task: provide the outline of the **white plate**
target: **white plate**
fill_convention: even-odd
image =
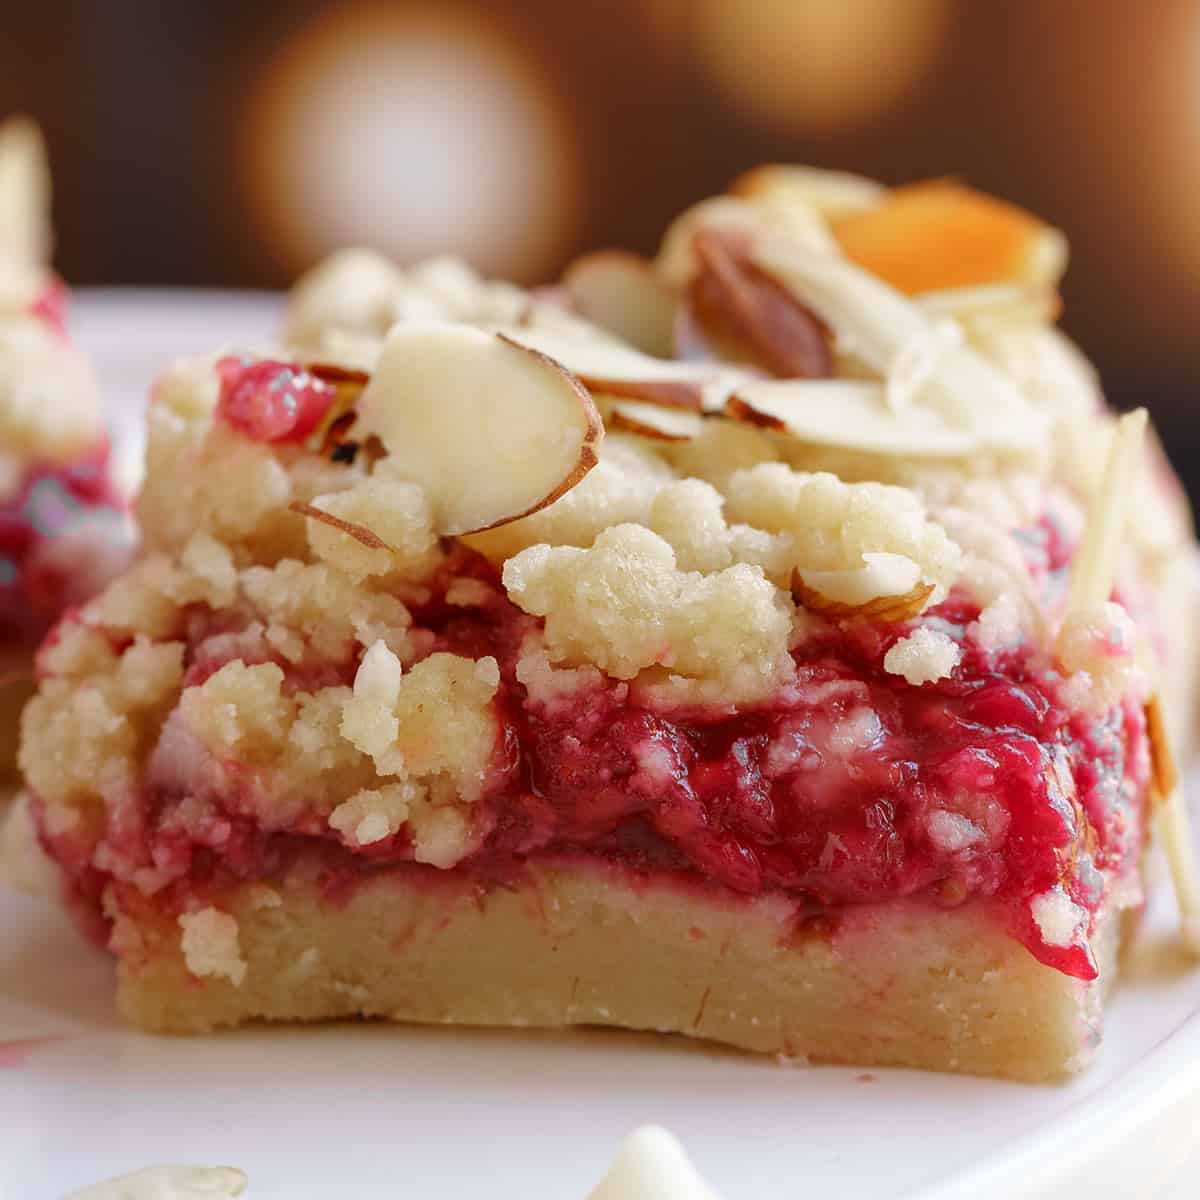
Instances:
[[[1066,1087],[1039,1087],[894,1071],[789,1067],[667,1039],[605,1033],[557,1035],[364,1026],[256,1030],[198,1040],[151,1037],[122,1029],[113,1011],[111,969],[105,955],[83,944],[53,904],[0,892],[0,1200],[53,1200],[72,1188],[155,1162],[229,1163],[250,1173],[250,1200],[581,1200],[602,1173],[621,1137],[640,1122],[658,1122],[672,1129],[725,1200],[782,1200],[832,1196],[844,1200],[1050,1200],[1193,1200],[1200,1195],[1200,978],[1175,949],[1169,888],[1163,878],[1111,1010],[1105,1047],[1093,1069]],[[268,297],[104,293],[83,296],[79,328],[122,406],[134,405],[157,367],[177,353],[269,338],[279,309]]]

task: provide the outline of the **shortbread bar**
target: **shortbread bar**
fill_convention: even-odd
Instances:
[[[365,1017],[479,1025],[610,1025],[686,1034],[790,1058],[1053,1079],[1092,1056],[1125,922],[1143,900],[1142,861],[1155,805],[1169,815],[1185,907],[1195,914],[1169,743],[1184,744],[1195,679],[1195,554],[1186,500],[1139,413],[1116,419],[1081,354],[1053,327],[1065,244],[1036,218],[954,184],[886,190],[860,178],[772,167],[682,215],[652,262],[613,252],[582,259],[556,288],[526,294],[443,259],[403,272],[361,251],[337,257],[296,289],[284,350],[183,362],[158,385],[151,411],[142,557],[126,575],[57,626],[43,647],[21,750],[31,811],[76,909],[118,958],[120,1008],[145,1029],[201,1032],[246,1021]]]
[[[128,505],[110,477],[108,441],[98,389],[87,359],[69,343],[65,330],[67,290],[45,264],[49,249],[47,169],[39,131],[25,119],[13,118],[0,125],[0,784],[14,771],[20,708],[32,690],[32,650],[65,609],[88,598],[128,563],[132,540]]]

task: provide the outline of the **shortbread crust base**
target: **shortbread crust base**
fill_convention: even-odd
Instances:
[[[1094,944],[1102,975],[1090,986],[1041,964],[1003,930],[997,910],[984,901],[945,911],[913,900],[858,907],[804,923],[792,902],[779,897],[753,899],[636,876],[592,863],[527,870],[519,883],[485,887],[461,875],[400,868],[362,878],[345,898],[327,901],[309,877],[246,885],[221,895],[219,907],[238,919],[238,950],[248,969],[239,987],[222,977],[195,978],[185,966],[178,925],[130,915],[118,917],[113,943],[122,953],[118,1002],[128,1019],[152,1031],[201,1032],[254,1019],[312,1020],[367,1016],[411,1022],[488,1026],[612,1026],[684,1034],[750,1050],[817,1062],[905,1066],[1039,1081],[1060,1077],[1085,1065],[1097,1041],[1102,997],[1114,973],[1122,921],[1115,911],[1102,921]]]

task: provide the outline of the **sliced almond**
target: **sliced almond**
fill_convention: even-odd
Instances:
[[[562,279],[565,291],[575,309],[588,320],[648,354],[665,358],[671,357],[676,302],[670,291],[660,279],[649,261],[637,255],[618,250],[603,250],[580,258],[568,267]]]
[[[833,232],[847,257],[904,292],[913,293],[1002,281],[1012,281],[1054,288],[1065,270],[1068,249],[1063,234],[1016,206],[968,188],[952,180],[935,180],[894,189],[880,204],[864,212],[847,215],[833,222]]]
[[[679,291],[684,290],[697,270],[694,248],[694,237],[700,230],[717,230],[754,237],[766,231],[762,215],[749,201],[731,196],[718,196],[703,201],[686,210],[675,219],[667,229],[654,262],[655,269],[668,286]]]
[[[674,409],[653,404],[634,401],[620,401],[611,404],[604,417],[606,429],[627,432],[655,440],[674,442],[692,441],[703,429],[704,419],[700,414],[682,409]]]
[[[1052,287],[1005,282],[944,289],[922,293],[914,298],[923,312],[934,319],[951,318],[967,324],[984,322],[1008,326],[1051,325],[1058,319],[1061,311],[1061,297]]]
[[[371,373],[364,369],[326,362],[304,362],[305,368],[311,375],[327,383],[363,386],[369,381]]]
[[[1147,702],[1144,709],[1147,736],[1149,744],[1153,787],[1159,802],[1165,802],[1180,783],[1180,777],[1175,759],[1169,743],[1160,697],[1156,692]]]
[[[50,176],[43,137],[37,124],[28,117],[12,117],[0,124],[0,256],[21,264],[41,264],[48,258],[52,239],[49,221],[50,195]]]
[[[694,236],[693,251],[698,267],[687,289],[688,309],[708,340],[726,347],[729,356],[755,364],[782,378],[822,378],[830,375],[832,362],[825,332],[809,308],[798,302],[791,292],[757,267],[751,256],[752,239],[740,234],[716,229],[702,229]]]
[[[788,204],[806,207],[830,220],[868,211],[883,202],[888,194],[888,189],[878,182],[856,174],[796,165],[769,164],[757,167],[739,176],[728,189],[733,195],[754,201],[773,199]]]
[[[949,427],[935,411],[911,405],[896,411],[887,404],[884,388],[878,384],[845,380],[777,380],[744,384],[727,400],[726,413],[734,419],[787,434],[809,443],[881,454],[941,458],[966,456],[979,448],[979,441],[969,433]]]
[[[914,617],[924,610],[933,594],[936,585],[922,580],[918,563],[902,555],[880,552],[867,552],[862,555],[863,567],[837,570],[812,570],[796,567],[793,571],[791,585],[793,596],[805,609],[833,618],[857,617],[879,621],[897,621]]]
[[[502,332],[514,341],[547,355],[564,366],[595,393],[694,411],[710,411],[719,409],[734,386],[752,377],[748,372],[713,364],[687,363],[658,359],[619,343],[599,337],[587,338],[574,331],[537,326],[506,329]]]
[[[752,248],[756,264],[786,287],[834,332],[838,351],[885,379],[910,355],[913,345],[928,346],[936,334],[935,325],[914,302],[883,281],[848,260],[808,252],[778,238],[762,238]],[[1015,382],[968,345],[946,346],[914,399],[938,414],[949,428],[971,434],[980,448],[1039,459],[1049,451],[1048,418],[1030,403]]]
[[[374,375],[362,394],[358,410],[360,428],[379,437],[395,476],[421,485],[429,497],[438,533],[455,535],[492,528],[544,508],[580,481],[597,462],[597,447],[604,433],[600,417],[586,389],[573,374],[548,355],[501,335],[463,325],[416,322],[398,325],[388,337]]]
[[[351,537],[369,549],[389,549],[388,545],[371,530],[363,525],[345,520],[312,505],[298,501],[291,501],[288,506],[289,510],[310,519],[329,526]]]

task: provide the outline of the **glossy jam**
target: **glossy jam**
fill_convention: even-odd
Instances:
[[[1032,898],[1057,887],[1090,914],[1102,906],[1108,882],[1136,863],[1142,837],[1148,761],[1142,711],[1132,703],[1097,720],[1064,704],[1061,676],[1025,646],[986,656],[965,631],[978,612],[956,594],[931,615],[964,644],[964,659],[949,679],[916,688],[882,670],[883,657],[905,626],[832,625],[796,650],[797,682],[766,703],[737,713],[658,711],[626,683],[611,680],[545,705],[533,700],[514,676],[520,644],[536,623],[509,603],[489,564],[460,550],[426,605],[414,609],[415,627],[432,631],[434,648],[474,656],[494,654],[502,665],[499,728],[488,785],[476,811],[481,847],[456,869],[503,877],[529,860],[591,856],[752,894],[781,891],[815,907],[877,902],[914,895],[948,907],[981,897],[1000,900],[1010,915],[1010,930],[1042,961],[1070,975],[1090,979],[1097,971],[1083,938],[1068,946],[1048,945],[1031,915]],[[330,894],[352,886],[357,875],[412,858],[404,833],[357,850],[345,849],[317,817],[268,832],[257,825],[241,795],[226,795],[204,820],[180,819],[181,795],[149,789],[107,834],[108,849],[127,864],[151,864],[169,877],[176,901],[213,878],[253,879],[271,875],[300,854],[320,861]],[[490,599],[470,610],[439,600],[451,574],[467,571],[491,585]],[[319,681],[290,673],[294,690],[352,681],[356,663],[330,664]],[[76,882],[95,897],[105,879],[77,858]],[[220,664],[192,655],[187,682],[198,683]],[[253,789],[253,776],[235,768],[231,775]],[[55,845],[60,859],[71,859],[71,847]],[[188,635],[201,642],[206,632],[193,626]]]
[[[268,360],[249,363],[232,357],[221,360],[217,368],[221,383],[217,410],[220,417],[240,432],[252,439],[268,443],[300,442],[318,426],[335,398],[335,388],[296,365]]]

